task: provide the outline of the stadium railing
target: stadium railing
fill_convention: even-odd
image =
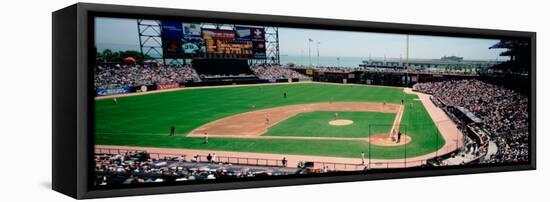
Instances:
[[[196,162],[201,163],[226,163],[242,165],[261,166],[276,166],[283,167],[282,159],[272,159],[258,158],[240,157],[218,156],[212,156],[212,160],[208,161],[207,155],[194,155],[192,156],[185,156],[186,161],[190,162],[194,162],[193,158],[196,157]],[[119,154],[121,155],[126,153],[147,152],[148,155],[149,153],[149,157],[154,159],[171,158],[180,158],[184,155],[180,154],[168,153],[153,153],[145,151],[124,149],[112,148],[106,148],[96,147],[94,153],[97,154]]]
[[[348,163],[325,162],[319,161],[312,161],[314,165],[313,169],[327,169],[331,171],[358,171],[372,169],[408,168],[422,166],[427,164],[428,159],[422,160],[396,162],[365,162],[365,164],[357,163],[358,164]],[[192,156],[185,156],[185,160],[188,162],[207,163],[225,163],[239,165],[241,165],[271,167],[284,167],[282,159],[248,158],[250,157],[212,156],[212,160],[208,161],[206,155],[196,155]],[[126,153],[147,152],[150,158],[156,159],[171,158],[181,158],[183,154],[167,153],[153,153],[141,150],[137,150],[113,148],[108,148],[96,147],[94,151],[95,154],[108,154],[121,155]],[[287,165],[287,167],[294,167],[298,165]]]

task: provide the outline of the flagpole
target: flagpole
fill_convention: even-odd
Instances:
[[[306,51],[302,49],[300,51],[300,59],[299,57],[300,64],[301,66],[305,66],[304,63],[303,58],[305,54],[304,52]]]
[[[309,51],[308,49],[309,64],[310,68],[312,66],[311,59],[311,43],[312,39],[310,38],[308,38],[308,47]]]
[[[407,86],[408,88],[410,83],[409,80],[410,80],[408,72],[409,72],[409,34],[407,34],[406,37],[406,63],[407,63],[405,71],[406,72]]]
[[[317,66],[321,65],[319,63],[319,56],[320,58],[319,51],[319,46],[320,42],[317,42]]]

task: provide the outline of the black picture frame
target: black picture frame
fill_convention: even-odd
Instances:
[[[52,133],[52,189],[78,199],[91,198],[204,191],[249,188],[328,183],[386,179],[467,174],[527,170],[536,170],[536,32],[531,32],[453,27],[389,23],[298,17],[220,12],[144,7],[80,3],[53,12],[52,17],[52,72],[53,78],[52,108],[53,112]],[[199,184],[113,189],[109,190],[95,190],[91,188],[91,178],[94,171],[91,167],[94,142],[93,119],[94,100],[93,83],[93,68],[90,68],[90,59],[95,57],[92,51],[93,19],[96,16],[163,19],[240,24],[254,24],[321,29],[392,33],[481,38],[529,39],[531,43],[531,64],[529,76],[531,83],[529,102],[530,163],[442,167],[415,169],[393,169],[389,172],[375,172],[371,174],[357,173],[317,176],[306,176],[294,178],[279,178],[264,180],[207,183]]]

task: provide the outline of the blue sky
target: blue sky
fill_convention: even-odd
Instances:
[[[317,55],[317,42],[319,42],[319,51],[321,56],[356,57],[385,57],[394,58],[405,57],[406,53],[406,35],[396,34],[375,33],[340,31],[307,29],[287,28],[279,28],[279,35],[280,55],[308,56],[308,45],[311,45],[311,55]],[[498,55],[502,50],[495,49],[491,50],[487,48],[499,41],[497,40],[467,38],[445,37],[411,35],[409,39],[409,58],[440,58],[446,55],[454,55],[464,57],[465,59],[502,60],[508,59],[505,57],[499,57]],[[139,43],[136,19],[96,18],[96,28],[95,32],[96,42],[99,52],[106,48],[116,50],[139,50]],[[310,37],[314,42],[307,42]]]

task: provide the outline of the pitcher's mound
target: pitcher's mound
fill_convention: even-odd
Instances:
[[[340,119],[335,119],[337,120],[333,120],[328,123],[331,125],[338,126],[342,126],[349,125],[353,124],[353,121],[352,120]]]

